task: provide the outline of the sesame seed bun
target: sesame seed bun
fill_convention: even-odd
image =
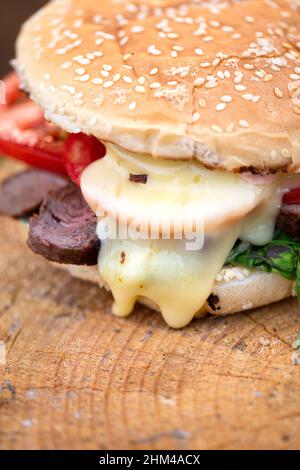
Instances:
[[[89,133],[100,139],[116,143],[131,151],[151,154],[155,158],[196,159],[207,167],[235,171],[274,172],[278,171],[295,172],[300,170],[300,7],[298,1],[288,0],[192,1],[164,0],[125,1],[59,0],[51,2],[25,24],[17,42],[17,68],[31,97],[44,108],[48,118],[68,131]]]

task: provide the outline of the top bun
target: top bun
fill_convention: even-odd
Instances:
[[[136,0],[130,4],[127,0],[57,0],[49,3],[25,24],[17,42],[17,68],[25,86],[34,100],[44,108],[48,119],[70,132],[83,132],[117,144],[130,151],[150,154],[154,157],[181,159],[196,159],[207,167],[236,171],[271,172],[300,172],[300,0]]]

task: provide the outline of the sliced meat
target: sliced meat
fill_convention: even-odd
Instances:
[[[300,241],[300,204],[283,204],[279,216],[277,220],[277,228],[286,234],[292,236],[296,241]]]
[[[96,234],[96,228],[97,220],[94,214],[83,198],[80,188],[71,183],[64,188],[49,194],[42,205],[39,215],[35,215],[31,218],[28,245],[34,252],[41,255],[50,261],[62,264],[85,265],[96,265],[100,248],[100,242]]]
[[[0,213],[16,218],[27,216],[38,210],[47,194],[51,191],[65,187],[68,183],[68,180],[62,176],[41,170],[33,169],[20,172],[9,177],[3,182],[0,188]]]

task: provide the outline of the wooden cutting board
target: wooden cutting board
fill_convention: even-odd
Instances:
[[[76,280],[31,253],[24,243],[18,224],[5,218],[0,219],[0,449],[264,449],[291,449],[300,447],[300,367],[292,365],[292,343],[300,328],[300,310],[295,299],[255,311],[218,319],[211,318],[195,321],[183,331],[170,330],[158,315],[140,305],[128,320],[117,319],[110,315],[111,299],[110,295],[87,283]],[[10,166],[2,163],[0,167],[2,176],[12,170]]]

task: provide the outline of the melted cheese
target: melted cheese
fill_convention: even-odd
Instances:
[[[237,174],[208,170],[195,162],[158,161],[148,156],[140,155],[136,156],[109,144],[106,157],[90,165],[82,175],[81,184],[83,195],[98,217],[98,232],[101,239],[103,218],[108,216],[118,221],[118,225],[134,222],[139,225],[141,233],[149,234],[149,226],[157,222],[151,239],[138,240],[133,237],[126,239],[117,238],[113,235],[102,242],[99,258],[99,272],[110,288],[115,299],[113,311],[116,315],[124,317],[131,313],[137,300],[142,297],[149,299],[160,309],[165,320],[171,327],[180,328],[188,324],[203,307],[212,290],[217,275],[238,238],[260,245],[269,242],[272,238],[276,219],[280,205],[282,188],[292,183],[281,176],[267,179],[261,184]],[[185,249],[190,237],[204,228],[204,246],[192,251]],[[185,209],[188,205],[193,221],[188,225],[190,232],[182,229],[182,240],[174,239],[175,221],[179,227],[185,227]],[[148,178],[146,185],[129,181],[131,175],[146,174]],[[167,225],[174,227],[169,240],[164,239]]]

